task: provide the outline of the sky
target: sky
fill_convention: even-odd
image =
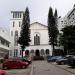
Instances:
[[[72,9],[75,3],[75,0],[0,0],[0,27],[4,28],[9,29],[11,16],[11,11],[25,11],[26,7],[28,7],[30,12],[30,21],[31,23],[35,22],[39,22],[43,24],[47,25],[47,20],[49,8],[52,7],[53,8],[53,12],[54,12],[56,7],[58,14],[58,16],[60,16],[64,17],[68,12],[69,11]]]

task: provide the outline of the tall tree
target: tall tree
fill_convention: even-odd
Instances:
[[[71,26],[67,26],[62,29],[62,33],[63,32],[60,37],[60,43],[63,47],[64,45],[64,54],[70,53],[71,52],[75,52],[75,26],[73,25],[69,25]]]
[[[48,19],[48,28],[49,40],[49,44],[52,45],[53,49],[53,53],[52,53],[54,56],[54,50],[55,48],[54,47],[57,43],[57,33],[58,35],[57,25],[56,18],[54,17],[57,17],[53,15],[53,11],[51,7],[49,8]]]
[[[21,46],[22,52],[22,58],[23,56],[23,52],[26,47],[29,46],[30,38],[30,28],[29,30],[30,26],[30,22],[29,11],[27,7],[26,10],[24,14],[23,13],[23,18],[22,23],[20,35],[18,42]]]
[[[57,10],[58,9],[55,9],[55,12],[54,15],[56,19],[58,17]]]
[[[57,9],[55,9],[54,17],[55,19],[55,25],[56,31],[55,29],[56,32],[56,36],[55,34],[56,38],[55,36],[56,42],[57,45],[58,39],[57,40],[59,32],[58,28],[58,24],[57,26],[58,22],[58,18]]]

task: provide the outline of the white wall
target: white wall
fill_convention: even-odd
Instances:
[[[47,26],[42,25],[38,23],[33,23],[33,25],[32,23],[30,27],[31,33],[31,45],[34,45],[34,36],[35,34],[39,34],[40,36],[40,45],[43,44],[48,45],[48,38],[49,40],[48,35],[48,31]]]

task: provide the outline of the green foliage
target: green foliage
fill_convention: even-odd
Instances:
[[[53,15],[53,11],[51,7],[50,7],[48,15],[48,28],[49,40],[49,45],[50,43],[53,47],[53,51],[54,50],[54,46],[57,45],[57,39],[58,35],[59,31],[58,33],[57,22],[57,10],[55,11],[55,15]]]
[[[21,46],[22,50],[23,52],[25,48],[27,46],[29,46],[30,38],[30,31],[29,26],[30,28],[30,22],[29,11],[27,7],[26,10],[24,14],[23,13],[23,18],[22,23],[20,35],[18,42]]]
[[[65,47],[67,51],[68,49],[68,52],[73,52],[71,51],[75,49],[75,26],[73,25],[69,25],[71,26],[67,26],[62,29],[63,34],[61,34],[60,39],[60,44],[64,46],[64,49]]]
[[[58,9],[55,9],[55,12],[54,15],[56,19],[58,17],[57,10]]]

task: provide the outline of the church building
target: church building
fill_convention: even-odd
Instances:
[[[47,25],[44,25],[38,22],[33,22],[35,23],[30,24],[30,37],[31,43],[30,41],[30,46],[26,47],[24,53],[24,57],[27,53],[27,55],[36,56],[37,55],[41,56],[52,55],[52,48],[50,44],[49,46],[49,42],[48,29]],[[9,53],[10,53],[10,57],[21,57],[22,56],[21,53],[22,55],[21,51],[22,53],[20,45],[17,43],[17,41],[20,35],[21,28],[23,15],[24,12],[22,11],[11,11],[10,27],[10,32],[11,40],[10,49],[11,49]]]

